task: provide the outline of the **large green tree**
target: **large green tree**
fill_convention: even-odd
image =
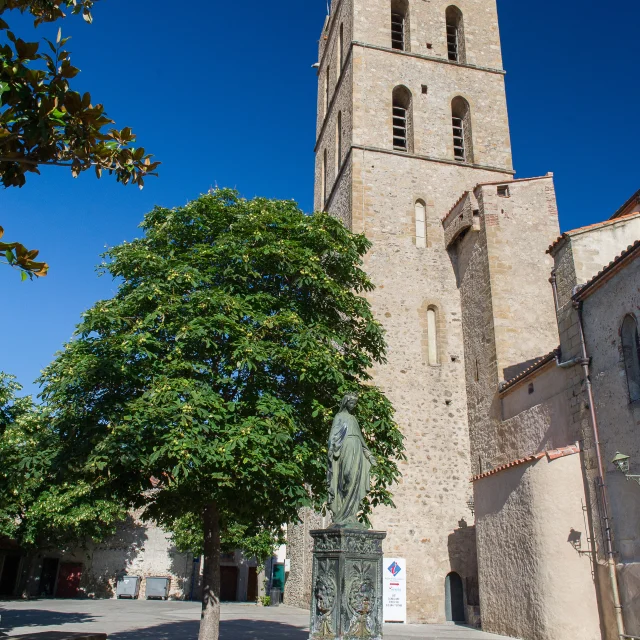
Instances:
[[[52,414],[52,426],[64,442],[63,457],[69,477],[96,484],[128,506],[146,507],[146,515],[171,528],[179,519],[190,518],[202,532],[205,561],[201,640],[218,639],[221,537],[235,525],[271,531],[296,518],[301,505],[321,507],[325,494],[326,448],[332,417],[344,393],[359,393],[358,417],[376,461],[371,494],[362,506],[363,519],[376,504],[392,504],[389,487],[399,475],[397,460],[402,457],[403,439],[393,419],[393,409],[383,393],[370,382],[370,368],[384,361],[385,338],[364,294],[374,287],[360,265],[370,243],[327,214],[304,215],[295,203],[258,198],[247,201],[231,190],[216,190],[178,209],[156,208],[144,218],[142,238],[109,250],[101,270],[117,280],[118,294],[86,311],[73,339],[43,373],[43,398]],[[152,491],[150,477],[160,481]]]
[[[146,175],[154,175],[158,165],[143,147],[134,147],[135,137],[130,128],[115,129],[102,104],[94,104],[90,94],[72,90],[70,82],[80,71],[71,64],[70,54],[66,47],[69,38],[63,38],[60,30],[55,42],[45,39],[40,42],[26,42],[12,31],[7,21],[10,11],[32,14],[36,25],[53,22],[65,17],[65,10],[82,15],[87,23],[92,21],[91,10],[95,0],[0,0],[0,181],[6,187],[23,187],[29,173],[38,173],[41,166],[67,166],[74,176],[93,168],[99,178],[105,172],[114,175],[119,182],[136,184],[142,189]],[[0,247],[9,263],[18,268],[26,275],[46,276],[46,268],[30,259],[18,260],[14,247]]]
[[[97,487],[82,478],[72,483],[66,482],[66,468],[62,457],[63,445],[57,432],[52,429],[46,411],[33,403],[30,397],[20,397],[21,387],[12,376],[0,372],[0,535],[16,541],[28,554],[42,547],[74,545],[89,538],[98,541],[115,530],[115,524],[125,516],[126,510],[117,500],[107,499],[104,490],[98,497],[94,492]]]

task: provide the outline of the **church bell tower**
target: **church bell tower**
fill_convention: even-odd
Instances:
[[[401,465],[403,477],[393,491],[397,509],[377,509],[373,519],[374,528],[388,532],[384,555],[407,558],[408,622],[439,623],[460,618],[462,605],[467,622],[472,620],[477,602],[477,569],[474,520],[469,501],[472,495],[461,304],[451,257],[446,248],[441,220],[463,194],[481,183],[511,181],[513,172],[496,0],[457,0],[455,4],[442,0],[334,0],[320,37],[315,185],[315,209],[331,212],[356,233],[364,233],[374,244],[364,264],[377,288],[370,296],[372,309],[387,331],[388,363],[374,370],[374,382],[384,390],[397,410],[396,418],[406,438],[407,461]]]

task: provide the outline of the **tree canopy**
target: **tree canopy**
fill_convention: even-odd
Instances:
[[[70,82],[81,71],[71,63],[71,55],[66,46],[70,38],[63,38],[61,29],[55,42],[45,39],[40,42],[27,42],[13,32],[6,20],[11,10],[32,14],[36,26],[65,18],[65,10],[82,15],[86,22],[92,22],[93,0],[0,0],[0,180],[4,187],[23,187],[29,173],[39,173],[40,166],[60,166],[69,168],[74,177],[87,170],[94,169],[98,179],[105,171],[124,184],[133,183],[142,188],[146,176],[154,175],[159,164],[143,148],[134,146],[136,138],[130,128],[115,129],[102,104],[95,104],[90,94],[72,90]],[[8,262],[22,271],[23,276],[46,276],[46,263],[34,263],[29,251],[17,242],[7,246],[0,245],[0,254],[4,254]]]
[[[63,442],[63,457],[71,475],[101,487],[128,505],[146,508],[145,515],[171,528],[180,519],[189,518],[202,530],[205,554],[205,602],[201,639],[217,638],[220,536],[235,524],[273,531],[295,518],[303,505],[321,506],[325,498],[326,450],[332,417],[344,393],[359,393],[358,415],[371,451],[377,459],[370,497],[363,503],[363,519],[376,504],[392,504],[389,487],[399,475],[397,460],[402,457],[403,439],[395,423],[391,403],[370,381],[371,366],[384,362],[385,337],[363,294],[374,289],[360,262],[371,244],[362,236],[353,234],[329,214],[304,215],[294,202],[241,198],[232,190],[216,190],[172,211],[158,206],[144,218],[142,238],[108,250],[101,270],[119,281],[114,299],[102,301],[85,313],[74,338],[43,373],[43,397],[51,413],[51,425]],[[161,481],[154,490],[149,482],[152,477]]]
[[[30,397],[19,397],[21,389],[13,377],[0,371],[0,535],[15,540],[24,549],[54,545],[63,546],[91,538],[98,541],[115,531],[115,524],[126,516],[126,510],[120,503],[105,498],[105,494],[95,499],[93,492],[96,487],[79,477],[78,482],[70,483],[66,481],[67,468],[61,455],[62,447],[58,435],[51,427],[45,409],[34,405]]]

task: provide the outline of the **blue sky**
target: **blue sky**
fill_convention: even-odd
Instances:
[[[247,198],[256,195],[297,200],[307,212],[312,206],[316,81],[311,65],[316,60],[317,42],[326,9],[325,0],[246,0],[232,3],[195,0],[180,7],[167,0],[103,0],[96,5],[93,26],[73,18],[63,23],[73,61],[83,71],[75,80],[76,89],[90,92],[120,127],[131,126],[141,144],[163,161],[158,179],[149,179],[143,192],[88,173],[75,181],[65,169],[49,168],[28,180],[26,187],[0,193],[0,220],[8,240],[19,240],[36,249],[52,265],[49,278],[21,284],[17,273],[5,268],[0,271],[4,308],[0,318],[1,335],[0,369],[16,374],[29,393],[35,391],[32,381],[71,335],[84,309],[115,292],[114,282],[96,276],[95,267],[104,248],[135,237],[143,214],[155,205],[179,206],[215,185],[237,187]],[[637,26],[640,22],[640,3],[636,0],[619,0],[614,11],[601,1],[499,0],[515,165],[519,177],[555,173],[562,228],[567,229],[605,219],[640,186],[637,141],[640,137]],[[39,28],[41,34],[55,37],[56,27]],[[14,29],[28,22],[12,19]]]

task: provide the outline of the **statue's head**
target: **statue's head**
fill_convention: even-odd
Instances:
[[[358,396],[355,394],[347,394],[343,399],[340,406],[340,411],[348,410],[351,414],[354,411],[358,401]]]

